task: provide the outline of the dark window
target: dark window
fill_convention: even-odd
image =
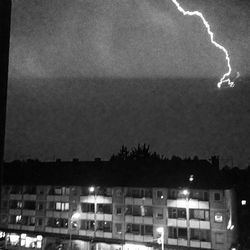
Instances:
[[[82,187],[81,190],[81,194],[82,196],[86,196],[90,195],[89,188],[87,187]]]
[[[127,205],[126,208],[125,214],[128,215],[132,215],[132,205]]]
[[[178,218],[181,218],[186,219],[186,209],[180,208],[177,209],[177,214]]]
[[[89,230],[94,231],[95,229],[95,225],[94,221],[90,220],[81,220],[81,229],[84,230]]]
[[[171,218],[177,218],[177,208],[168,208],[168,217]]]
[[[216,201],[220,201],[221,199],[221,197],[220,193],[214,193],[214,200]]]
[[[112,214],[112,204],[97,204],[97,212],[100,213],[108,214]]]
[[[153,226],[151,225],[145,225],[144,229],[144,233],[145,235],[149,235],[153,236]]]
[[[25,201],[24,204],[24,209],[31,210],[35,210],[36,208],[36,202],[34,201]]]
[[[84,214],[85,211],[85,213],[89,212],[94,213],[94,203],[81,203],[81,209]]]
[[[152,217],[153,215],[153,210],[151,206],[141,206],[141,215],[147,217]]]
[[[178,228],[178,238],[185,239],[187,239],[187,229],[185,228]]]
[[[152,198],[152,190],[150,189],[145,189],[144,194],[145,197],[148,198]]]
[[[71,194],[72,196],[76,196],[77,194],[77,188],[75,187],[71,187]]]
[[[208,201],[209,199],[209,193],[206,191],[204,191],[204,201]]]
[[[168,198],[172,199],[176,199],[178,195],[178,194],[177,190],[173,189],[169,189],[168,192]]]
[[[132,233],[135,234],[140,234],[140,225],[138,224],[132,224]]]
[[[177,228],[173,227],[169,227],[168,230],[168,237],[171,238],[177,238]]]
[[[141,207],[138,205],[134,205],[133,208],[133,214],[131,215],[136,216],[141,216]]]
[[[112,189],[111,188],[101,187],[99,189],[98,187],[97,194],[97,195],[104,196],[112,196]]]
[[[43,203],[38,203],[37,208],[39,210],[43,210],[44,206]]]
[[[37,226],[42,226],[43,224],[43,219],[42,218],[38,218],[37,221]]]
[[[11,194],[21,194],[22,192],[22,186],[12,186],[11,190]]]
[[[118,207],[117,205],[116,209],[116,213],[117,215],[121,215],[122,213],[122,207]]]
[[[211,235],[209,230],[200,230],[200,241],[210,242],[211,240]]]
[[[24,192],[26,194],[36,194],[36,186],[26,186]]]
[[[198,229],[191,229],[190,234],[190,239],[193,240],[199,240],[200,238],[200,230]]]

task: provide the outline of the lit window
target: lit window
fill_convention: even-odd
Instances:
[[[222,213],[215,213],[215,218],[214,216],[215,222],[219,222],[219,223],[223,222],[223,217]]]
[[[16,218],[16,223],[19,224],[21,223],[22,216],[21,215],[17,215]]]

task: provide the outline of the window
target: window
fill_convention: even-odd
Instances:
[[[43,207],[43,203],[39,203],[37,204],[37,208],[40,212],[40,210],[43,210],[44,206]]]
[[[163,219],[163,209],[159,208],[156,210],[156,219]]]
[[[195,219],[209,221],[209,212],[208,210],[196,209],[190,209],[190,219]]]
[[[25,188],[24,193],[27,194],[36,194],[36,186],[25,186]]]
[[[75,187],[71,187],[71,196],[76,196],[77,194],[77,188]]]
[[[177,211],[177,217],[180,218],[186,219],[186,209],[180,208],[178,208]]]
[[[22,202],[22,201],[15,200],[11,200],[9,206],[10,204],[10,209],[17,209],[22,208],[23,203]]]
[[[115,225],[116,233],[121,234],[122,232],[122,224],[120,223],[116,223]]]
[[[171,218],[177,218],[177,208],[168,208],[168,217]]]
[[[211,240],[211,235],[209,230],[200,230],[200,241],[210,242]]]
[[[112,204],[97,204],[97,212],[100,213],[108,214],[112,214]]]
[[[134,234],[139,234],[140,232],[140,225],[138,224],[132,224],[132,228],[131,232]]]
[[[178,194],[177,190],[173,189],[169,189],[168,192],[168,198],[173,199],[177,199]]]
[[[68,211],[69,209],[69,203],[60,202],[56,202],[56,210],[59,211]]]
[[[168,230],[168,237],[171,238],[177,238],[177,228],[173,227],[169,227]]]
[[[94,203],[81,203],[81,208],[82,212],[88,213],[89,212],[94,213],[94,209],[95,211],[94,207]]]
[[[125,214],[128,215],[132,215],[132,205],[127,205],[126,208]]]
[[[117,215],[121,215],[122,213],[122,207],[118,206],[116,208],[116,213]]]
[[[52,187],[50,190],[49,194],[52,195],[69,195],[70,193],[70,188],[68,187]]]
[[[47,226],[57,228],[68,228],[68,219],[60,218],[48,218]]]
[[[137,205],[134,205],[133,207],[133,211],[132,215],[135,216],[141,216],[141,206]]]
[[[101,230],[105,232],[112,232],[112,226],[111,222],[105,221],[98,221],[97,224],[97,230]]]
[[[193,240],[199,240],[200,238],[200,230],[198,229],[191,229],[190,234],[190,239]]]
[[[197,240],[202,241],[209,242],[211,241],[210,232],[209,230],[195,229],[191,229],[190,234],[190,239],[193,240]]]
[[[223,244],[224,242],[224,234],[222,233],[215,233],[215,243],[219,244]]]
[[[43,219],[42,218],[38,218],[37,221],[37,226],[42,226],[43,224]]]
[[[144,215],[142,212],[142,216],[148,217],[152,217],[153,215],[153,210],[151,206],[141,206],[141,210],[143,207],[144,211]]]
[[[36,202],[34,201],[25,201],[24,204],[24,209],[31,210],[35,210],[36,208]]]
[[[22,186],[12,186],[11,190],[11,194],[21,194],[22,192]]]
[[[101,187],[99,189],[98,187],[97,194],[97,195],[104,196],[112,196],[112,189],[111,188]]]
[[[89,230],[94,231],[95,229],[95,225],[94,221],[90,220],[81,220],[81,229],[84,230]]]
[[[158,200],[159,199],[163,199],[164,198],[163,193],[161,190],[157,190],[156,195]]]
[[[142,227],[144,227],[144,235],[148,235],[153,236],[153,226],[151,225],[147,225],[143,226],[142,224]]]
[[[178,228],[178,238],[185,239],[187,239],[187,229],[185,228]]]
[[[145,189],[144,192],[144,197],[147,198],[152,198],[152,190],[150,189]]]
[[[214,193],[214,200],[216,201],[220,201],[221,199],[221,197],[220,193]]]
[[[214,221],[219,223],[223,222],[223,217],[222,213],[217,212],[216,214],[215,212]]]

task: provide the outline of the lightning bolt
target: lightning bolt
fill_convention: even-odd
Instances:
[[[206,19],[204,17],[202,13],[198,11],[187,11],[183,9],[177,1],[178,0],[171,0],[175,5],[177,8],[183,15],[196,16],[200,17],[207,30],[208,35],[209,34],[211,42],[214,46],[218,48],[222,51],[224,52],[226,61],[227,63],[228,71],[225,73],[217,84],[218,88],[220,88],[223,83],[225,83],[229,85],[230,87],[234,87],[234,82],[230,80],[230,78],[229,77],[232,71],[229,54],[226,48],[214,40],[214,34],[211,30],[210,26]]]

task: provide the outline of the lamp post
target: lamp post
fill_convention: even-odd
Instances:
[[[182,192],[185,197],[186,201],[186,214],[187,230],[187,240],[188,242],[190,241],[190,237],[189,224],[189,201],[190,197],[189,199],[190,191],[188,189],[184,189]],[[187,243],[189,244],[191,243]]]
[[[70,233],[69,246],[69,250],[72,250],[72,232],[74,223],[78,223],[79,220],[81,215],[80,214],[79,212],[74,212],[76,213],[73,213],[70,219]]]
[[[164,250],[164,228],[163,227],[159,227],[158,229],[157,227],[157,232],[162,236],[158,239],[158,243],[161,244],[161,250]]]
[[[96,187],[94,186],[90,186],[89,189],[89,193],[94,195],[94,234],[92,240],[93,241],[95,239],[96,235],[96,227],[97,229],[96,220],[97,207],[96,200]],[[91,242],[90,243],[91,245]],[[90,247],[91,249],[91,246]]]

